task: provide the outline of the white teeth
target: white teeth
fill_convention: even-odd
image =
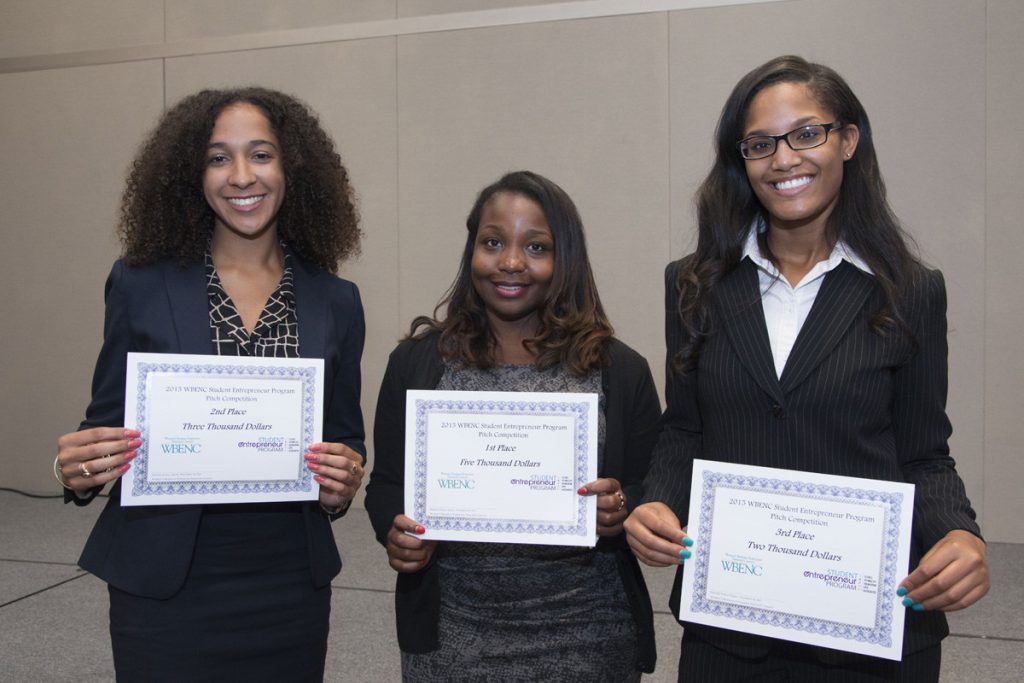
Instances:
[[[228,198],[228,202],[237,206],[249,206],[254,204],[261,200],[266,195],[257,195],[257,196],[238,198]]]
[[[799,187],[801,187],[811,182],[812,178],[811,176],[802,176],[799,177],[774,183],[773,184],[776,189],[783,190],[793,189]]]

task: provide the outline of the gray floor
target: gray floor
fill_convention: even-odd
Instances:
[[[77,568],[74,561],[100,507],[74,508],[53,499],[32,499],[0,490],[0,681],[105,681],[113,678],[107,629],[106,590],[101,582]],[[333,526],[346,564],[341,574],[335,579],[327,681],[399,681],[400,675],[392,606],[394,575],[387,565],[384,551],[374,542],[365,512],[356,509]],[[994,587],[989,596],[973,609],[949,615],[953,635],[944,642],[942,681],[981,683],[1024,680],[1024,545],[992,544],[989,548]],[[671,570],[646,571],[656,611],[659,654],[659,669],[644,682],[674,681],[681,630],[666,608]]]

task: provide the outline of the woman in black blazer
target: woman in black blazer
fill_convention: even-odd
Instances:
[[[945,411],[947,381],[946,298],[941,273],[925,268],[909,251],[904,234],[886,202],[867,115],[847,84],[832,69],[794,57],[779,57],[752,71],[735,86],[717,124],[717,160],[698,193],[698,245],[695,253],[670,265],[666,271],[667,409],[645,486],[645,499],[626,523],[630,545],[643,562],[656,566],[681,565],[696,540],[684,537],[693,458],[913,483],[916,487],[910,575],[889,590],[908,607],[902,662],[892,662],[694,624],[685,624],[679,680],[816,680],[839,674],[843,680],[936,680],[939,672],[939,642],[949,632],[942,612],[967,607],[987,593],[989,582],[984,543],[946,443],[951,430]],[[672,609],[678,613],[678,574]]]
[[[343,514],[360,485],[365,457],[359,366],[364,337],[363,311],[356,286],[333,275],[340,261],[358,249],[360,233],[348,177],[330,139],[305,104],[276,91],[248,88],[236,90],[206,90],[186,98],[167,111],[139,152],[129,176],[121,208],[122,255],[106,282],[104,340],[95,369],[91,404],[79,429],[60,438],[53,470],[65,489],[65,501],[85,506],[110,482],[110,497],[81,555],[80,565],[109,584],[111,641],[118,680],[322,680],[330,611],[330,581],[342,566],[329,523]],[[320,488],[319,503],[240,504],[121,507],[119,478],[128,470],[140,444],[140,432],[123,427],[126,353],[141,352],[324,358],[325,367],[323,443],[307,445],[306,462]]]
[[[656,439],[660,408],[647,361],[616,338],[599,299],[589,263],[581,219],[571,199],[557,184],[535,173],[513,171],[481,191],[466,221],[467,234],[459,272],[441,307],[446,307],[446,318],[417,317],[408,336],[391,355],[380,392],[374,429],[375,463],[365,501],[378,541],[386,547],[390,565],[397,573],[396,618],[405,682],[465,680],[634,681],[655,665],[653,613],[640,568],[625,542],[621,527],[641,493],[650,450]],[[441,542],[415,537],[425,529],[404,512],[406,391],[411,389],[584,392],[599,395],[598,479],[579,488],[578,494],[597,497],[597,544],[595,548],[499,543]]]

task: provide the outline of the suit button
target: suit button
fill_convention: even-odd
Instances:
[[[786,414],[785,410],[782,406],[778,404],[774,404],[772,407],[772,414],[779,420],[783,420],[786,418]]]

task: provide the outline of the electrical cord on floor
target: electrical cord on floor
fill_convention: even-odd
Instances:
[[[63,493],[51,494],[37,494],[24,491],[17,489],[6,487],[0,487],[0,491],[8,492],[35,499],[58,499],[63,498]],[[100,493],[97,497],[109,497],[109,494],[105,493]]]

